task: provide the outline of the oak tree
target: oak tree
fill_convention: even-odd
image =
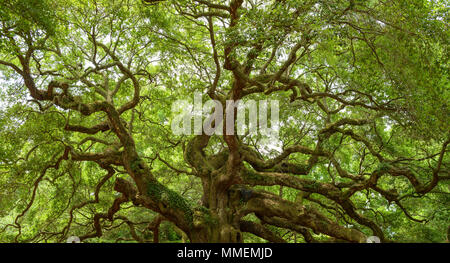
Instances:
[[[381,1],[339,0],[295,0],[273,1],[245,0],[172,0],[160,1],[90,0],[70,1],[5,0],[0,5],[0,74],[1,80],[0,143],[0,240],[10,242],[64,242],[68,236],[78,235],[83,242],[133,240],[140,242],[159,241],[160,230],[168,229],[165,240],[181,238],[185,241],[200,242],[366,242],[367,236],[378,236],[382,242],[397,241],[444,242],[449,221],[449,151],[448,8],[446,1],[416,0]],[[275,100],[279,101],[279,126],[272,126],[280,136],[275,138],[259,133],[212,135],[175,135],[170,128],[176,114],[171,107],[179,99],[192,100],[195,92],[201,93],[204,101],[212,99],[226,105],[226,101]],[[223,118],[237,114],[235,110],[223,112]]]

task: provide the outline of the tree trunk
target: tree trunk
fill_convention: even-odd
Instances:
[[[212,178],[203,178],[204,195],[202,199],[202,207],[198,210],[194,212],[194,228],[190,236],[191,242],[227,243],[243,242],[242,234],[239,227],[239,221],[240,217],[236,214],[236,208],[239,203],[240,194],[222,185],[220,178],[223,178],[222,174],[218,174]]]

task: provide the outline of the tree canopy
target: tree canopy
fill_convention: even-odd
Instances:
[[[450,88],[448,76],[449,5],[443,0],[146,0],[2,0],[0,8],[0,242],[65,242],[69,236],[78,236],[84,242],[366,242],[368,236],[378,236],[382,242],[446,242],[450,231],[450,161],[448,145],[450,141]],[[201,94],[203,101],[214,100],[226,105],[226,101],[277,100],[279,107],[279,124],[271,127],[279,135],[275,138],[263,133],[227,134],[176,134],[170,129],[178,113],[172,106],[179,100],[194,101],[194,94]],[[223,112],[222,117],[238,114],[235,110]]]

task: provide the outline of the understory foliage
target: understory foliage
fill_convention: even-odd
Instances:
[[[448,76],[449,5],[445,0],[146,0],[2,0],[0,4],[0,242],[65,242],[69,236],[78,236],[84,242],[365,242],[368,236],[377,236],[384,242],[448,242],[450,227],[450,158],[448,145],[450,141],[450,88]],[[204,101],[214,99],[225,105],[227,100],[278,100],[279,106],[278,138],[250,132],[243,135],[174,135],[170,126],[179,112],[172,111],[172,104],[181,99],[192,102],[196,93],[201,93]]]

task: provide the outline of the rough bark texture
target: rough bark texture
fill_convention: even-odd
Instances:
[[[444,169],[442,164],[449,140],[443,142],[439,152],[414,161],[434,160],[430,182],[425,183],[418,179],[412,169],[401,163],[408,158],[393,159],[383,154],[383,139],[371,140],[354,128],[363,127],[376,133],[375,118],[404,110],[393,103],[380,101],[370,94],[351,89],[337,93],[330,90],[325,80],[326,89],[312,87],[292,74],[291,69],[311,52],[311,45],[322,41],[307,23],[301,30],[289,25],[278,29],[287,31],[285,36],[295,35],[295,44],[283,47],[287,55],[282,59],[276,58],[275,54],[281,42],[275,44],[264,39],[256,43],[243,43],[231,37],[219,44],[215,28],[224,21],[226,32],[240,32],[241,13],[250,8],[243,0],[232,0],[225,4],[194,0],[196,7],[174,3],[174,8],[181,17],[200,22],[210,39],[211,63],[214,68],[205,95],[226,105],[225,100],[236,102],[252,94],[267,96],[280,92],[290,92],[290,101],[314,107],[324,121],[323,126],[314,126],[313,142],[306,146],[302,145],[300,129],[297,142],[285,147],[279,155],[269,159],[262,156],[255,147],[243,142],[241,136],[226,134],[227,122],[223,126],[224,135],[219,138],[224,147],[216,154],[206,153],[211,137],[205,134],[185,138],[184,159],[192,170],[189,174],[199,178],[203,191],[201,203],[194,206],[179,194],[160,183],[152,173],[149,163],[138,153],[132,127],[133,121],[125,113],[135,112],[137,105],[145,98],[141,95],[142,83],[146,83],[147,69],[134,64],[131,58],[126,61],[115,47],[101,43],[94,33],[87,34],[86,39],[92,47],[88,51],[95,67],[86,69],[83,74],[75,74],[72,65],[66,65],[67,76],[37,85],[36,76],[53,78],[55,74],[43,74],[37,66],[35,55],[40,52],[46,52],[62,59],[64,55],[60,49],[47,43],[47,36],[38,42],[26,34],[13,37],[7,28],[3,28],[6,39],[15,51],[15,57],[9,61],[0,60],[0,64],[9,68],[19,75],[33,100],[43,112],[54,105],[66,119],[64,130],[86,136],[78,145],[60,141],[64,149],[56,164],[48,166],[35,182],[32,199],[25,211],[15,219],[20,233],[19,220],[32,205],[37,188],[48,168],[58,169],[61,161],[94,162],[108,173],[97,185],[94,200],[76,205],[71,209],[69,222],[60,235],[65,236],[71,225],[74,211],[88,204],[98,203],[100,188],[120,167],[129,179],[116,178],[114,190],[120,193],[107,212],[94,214],[93,232],[86,234],[82,239],[102,236],[102,221],[119,219],[126,222],[134,239],[141,242],[142,238],[136,233],[133,222],[116,214],[124,203],[131,202],[135,205],[147,208],[161,215],[148,227],[154,231],[154,242],[158,242],[159,225],[163,219],[170,221],[193,242],[243,242],[246,231],[274,243],[286,241],[270,230],[268,224],[302,234],[306,242],[315,242],[311,232],[347,242],[365,242],[366,238],[362,231],[339,224],[313,206],[303,204],[303,199],[323,207],[359,224],[386,242],[384,234],[379,226],[359,213],[350,198],[361,190],[375,191],[387,200],[396,204],[412,219],[400,204],[401,198],[398,193],[380,188],[378,182],[382,176],[404,177],[418,194],[425,195],[436,186]],[[336,151],[343,143],[344,138],[364,149],[361,164],[368,155],[380,164],[379,168],[367,174],[353,174],[347,171],[336,156]],[[308,177],[320,162],[336,172],[331,174],[346,179],[345,183],[318,181]],[[298,190],[300,202],[284,200],[282,191],[278,194],[260,190],[255,186],[278,186]],[[99,122],[91,127],[75,124],[65,115],[66,111],[78,113],[84,117],[103,116]],[[92,90],[100,99],[78,98],[72,90],[75,83],[81,83]],[[114,104],[114,98],[124,81],[128,81],[132,91],[127,96],[128,101],[119,106]],[[347,26],[345,14],[352,11],[350,7],[330,15],[331,25]],[[90,141],[108,147],[102,152],[80,151],[78,146]],[[345,108],[354,108],[370,117],[353,118],[336,115]],[[327,148],[327,144],[335,134],[342,139],[335,150]],[[308,12],[296,7],[291,16],[300,21]],[[115,136],[115,142],[106,142],[97,135],[107,131]],[[269,45],[274,51],[263,63],[257,63]],[[237,116],[237,108],[223,111],[223,119]],[[92,84],[90,74],[101,75],[107,80]],[[363,37],[355,38],[371,46],[365,35],[378,35],[378,32],[364,32]],[[305,162],[292,162],[289,157],[295,154],[305,156]],[[225,73],[229,73],[227,84],[219,90],[219,83]],[[95,60],[101,50],[110,63]],[[328,201],[326,205],[312,195],[319,195]],[[257,216],[257,221],[242,219],[248,215]],[[108,79],[108,74],[121,76],[119,80]],[[23,45],[17,44],[15,39],[23,39]],[[117,82],[114,89],[108,86],[113,81]],[[144,1],[153,4],[164,1]],[[197,5],[205,12],[197,11]],[[303,7],[308,10],[314,5]],[[50,105],[46,109],[42,104]],[[227,38],[226,34],[219,37]]]

